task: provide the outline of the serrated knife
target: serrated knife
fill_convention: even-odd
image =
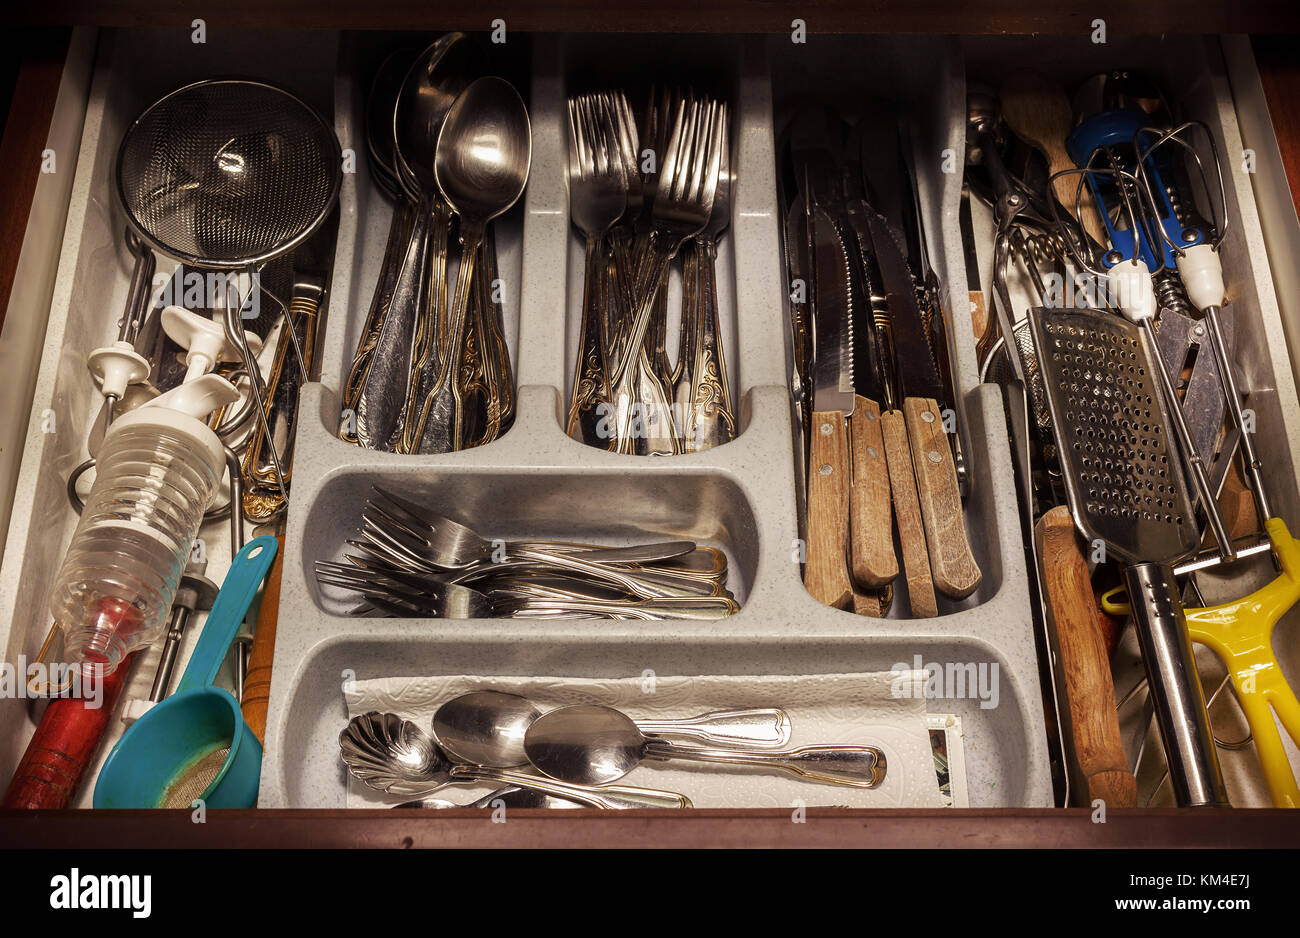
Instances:
[[[894,548],[890,474],[881,424],[882,405],[890,400],[882,374],[878,345],[875,340],[872,280],[876,275],[869,258],[863,255],[861,240],[866,203],[847,198],[841,206],[844,245],[848,254],[849,282],[841,287],[849,293],[852,315],[855,402],[850,423],[851,483],[850,494],[850,565],[854,582],[863,589],[876,590],[891,584],[900,569]]]
[[[854,409],[852,324],[847,257],[837,225],[824,208],[813,206],[814,264],[814,359],[812,372],[813,396],[808,471],[808,521],[805,584],[810,593],[824,604],[843,609],[852,608],[853,590],[848,566],[849,512],[851,473],[848,420]]]
[[[880,214],[868,210],[867,221],[892,327],[898,394],[911,451],[914,474],[935,589],[957,600],[973,593],[983,577],[972,554],[965,529],[961,497],[953,454],[944,429],[944,414],[938,402],[945,394],[932,357],[925,326],[917,303],[915,285],[895,232]]]
[[[880,433],[889,482],[889,496],[897,526],[899,547],[911,614],[917,619],[938,616],[929,552],[906,427],[896,400],[892,325],[881,276],[877,266],[868,217],[874,210],[861,198],[848,200],[846,213],[857,243],[860,262],[871,296],[872,324],[863,334],[877,354],[882,408],[879,420]]]

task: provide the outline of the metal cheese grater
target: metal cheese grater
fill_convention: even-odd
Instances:
[[[1176,443],[1167,439],[1164,406],[1152,372],[1152,355],[1144,332],[1123,317],[1094,310],[1032,310],[1029,317],[1056,438],[1061,469],[1075,523],[1087,539],[1103,543],[1111,556],[1126,563],[1126,583],[1173,785],[1180,806],[1228,804],[1171,564],[1194,552],[1199,540]]]

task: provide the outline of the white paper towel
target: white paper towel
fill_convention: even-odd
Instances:
[[[890,691],[897,672],[785,676],[712,676],[593,679],[553,677],[461,676],[389,678],[354,682],[344,693],[350,718],[371,711],[395,712],[428,732],[437,706],[456,695],[479,689],[494,689],[524,695],[544,710],[575,704],[612,705],[634,719],[691,717],[711,710],[769,707],[784,708],[792,722],[791,747],[832,744],[877,746],[886,753],[887,778],[874,790],[808,781],[786,772],[675,761],[646,761],[617,783],[686,793],[697,808],[744,807],[786,807],[838,805],[854,807],[942,807],[928,732],[924,698],[896,698]],[[375,792],[349,776],[347,804],[351,807],[379,807],[411,799]],[[501,786],[484,783],[450,787],[433,796],[465,804]]]

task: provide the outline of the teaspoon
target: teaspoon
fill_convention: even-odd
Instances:
[[[505,768],[528,764],[524,740],[529,729],[542,715],[542,711],[531,701],[519,695],[491,690],[462,694],[442,704],[433,717],[432,726],[438,745],[450,756],[479,765]],[[788,743],[791,729],[789,717],[781,709],[759,709],[711,712],[689,719],[636,721],[632,723],[641,733],[683,736],[717,744],[762,748],[780,747]]]
[[[575,800],[592,807],[611,809],[636,808],[680,808],[693,806],[686,796],[669,791],[621,786],[593,787],[478,766],[452,764],[446,760],[434,741],[415,724],[391,713],[370,712],[353,718],[339,735],[341,757],[350,774],[372,789],[397,795],[422,796],[455,784],[469,784],[484,780],[534,789],[555,796]]]
[[[527,729],[524,746],[531,765],[553,778],[579,784],[602,784],[620,779],[647,758],[731,764],[787,771],[813,781],[875,789],[884,779],[886,767],[884,752],[873,746],[814,746],[771,752],[760,752],[732,749],[683,747],[644,735],[634,722],[622,713],[609,707],[586,705],[557,709],[541,716]]]

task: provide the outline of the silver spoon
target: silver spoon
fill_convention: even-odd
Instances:
[[[415,395],[411,385],[413,357],[417,352],[418,326],[429,326],[431,301],[429,290],[438,288],[429,275],[429,262],[439,263],[437,240],[441,231],[442,264],[445,269],[446,227],[450,220],[431,176],[417,177],[418,157],[436,147],[442,122],[455,96],[463,86],[464,58],[450,53],[466,44],[464,33],[448,33],[423,52],[410,67],[388,121],[398,182],[416,207],[408,240],[357,399],[358,438],[368,447],[387,450],[392,443],[401,443],[402,420],[407,400]]]
[[[458,803],[443,799],[429,798],[407,802],[394,806],[398,809],[447,809],[458,808],[495,809],[499,807],[518,809],[551,808],[579,808],[585,806],[580,802],[551,795],[535,790],[511,785],[501,788],[467,804]]]
[[[443,37],[423,56],[414,63],[405,78],[391,121],[399,178],[431,222],[427,292],[416,324],[415,339],[403,425],[402,452],[417,452],[413,425],[423,392],[436,377],[449,340],[447,332],[447,260],[453,208],[443,196],[435,176],[436,153],[446,116],[472,80],[483,73],[485,64],[480,47],[458,32]],[[445,51],[435,52],[445,42]]]
[[[529,728],[543,713],[532,701],[519,695],[489,690],[462,694],[443,703],[433,716],[432,729],[438,744],[446,753],[463,761],[485,766],[512,767],[529,763],[523,742]],[[754,748],[778,748],[788,743],[791,730],[789,716],[778,708],[757,709],[713,712],[682,720],[633,721],[641,733],[683,736],[722,745],[729,744]]]
[[[432,793],[450,785],[486,780],[533,789],[555,796],[575,800],[592,807],[611,809],[638,808],[680,808],[693,806],[687,796],[672,792],[624,786],[593,787],[478,766],[452,764],[446,760],[434,741],[415,724],[395,714],[373,711],[353,718],[340,734],[339,739],[342,760],[352,776],[374,790],[399,795],[420,796]]]
[[[787,771],[813,781],[873,789],[883,781],[886,769],[885,755],[879,748],[863,746],[817,746],[771,752],[683,747],[645,736],[632,720],[610,707],[584,705],[558,709],[541,716],[528,728],[523,746],[532,765],[553,778],[580,784],[600,784],[620,779],[646,758],[671,759],[749,766]]]
[[[457,373],[463,347],[473,270],[488,223],[515,204],[526,186],[531,160],[531,129],[525,105],[512,84],[498,77],[485,77],[472,82],[457,99],[446,116],[437,143],[433,170],[439,190],[460,219],[459,237],[462,247],[455,296],[448,327],[448,340],[435,383],[422,404],[417,428],[418,452],[435,454],[464,448],[463,401]]]

